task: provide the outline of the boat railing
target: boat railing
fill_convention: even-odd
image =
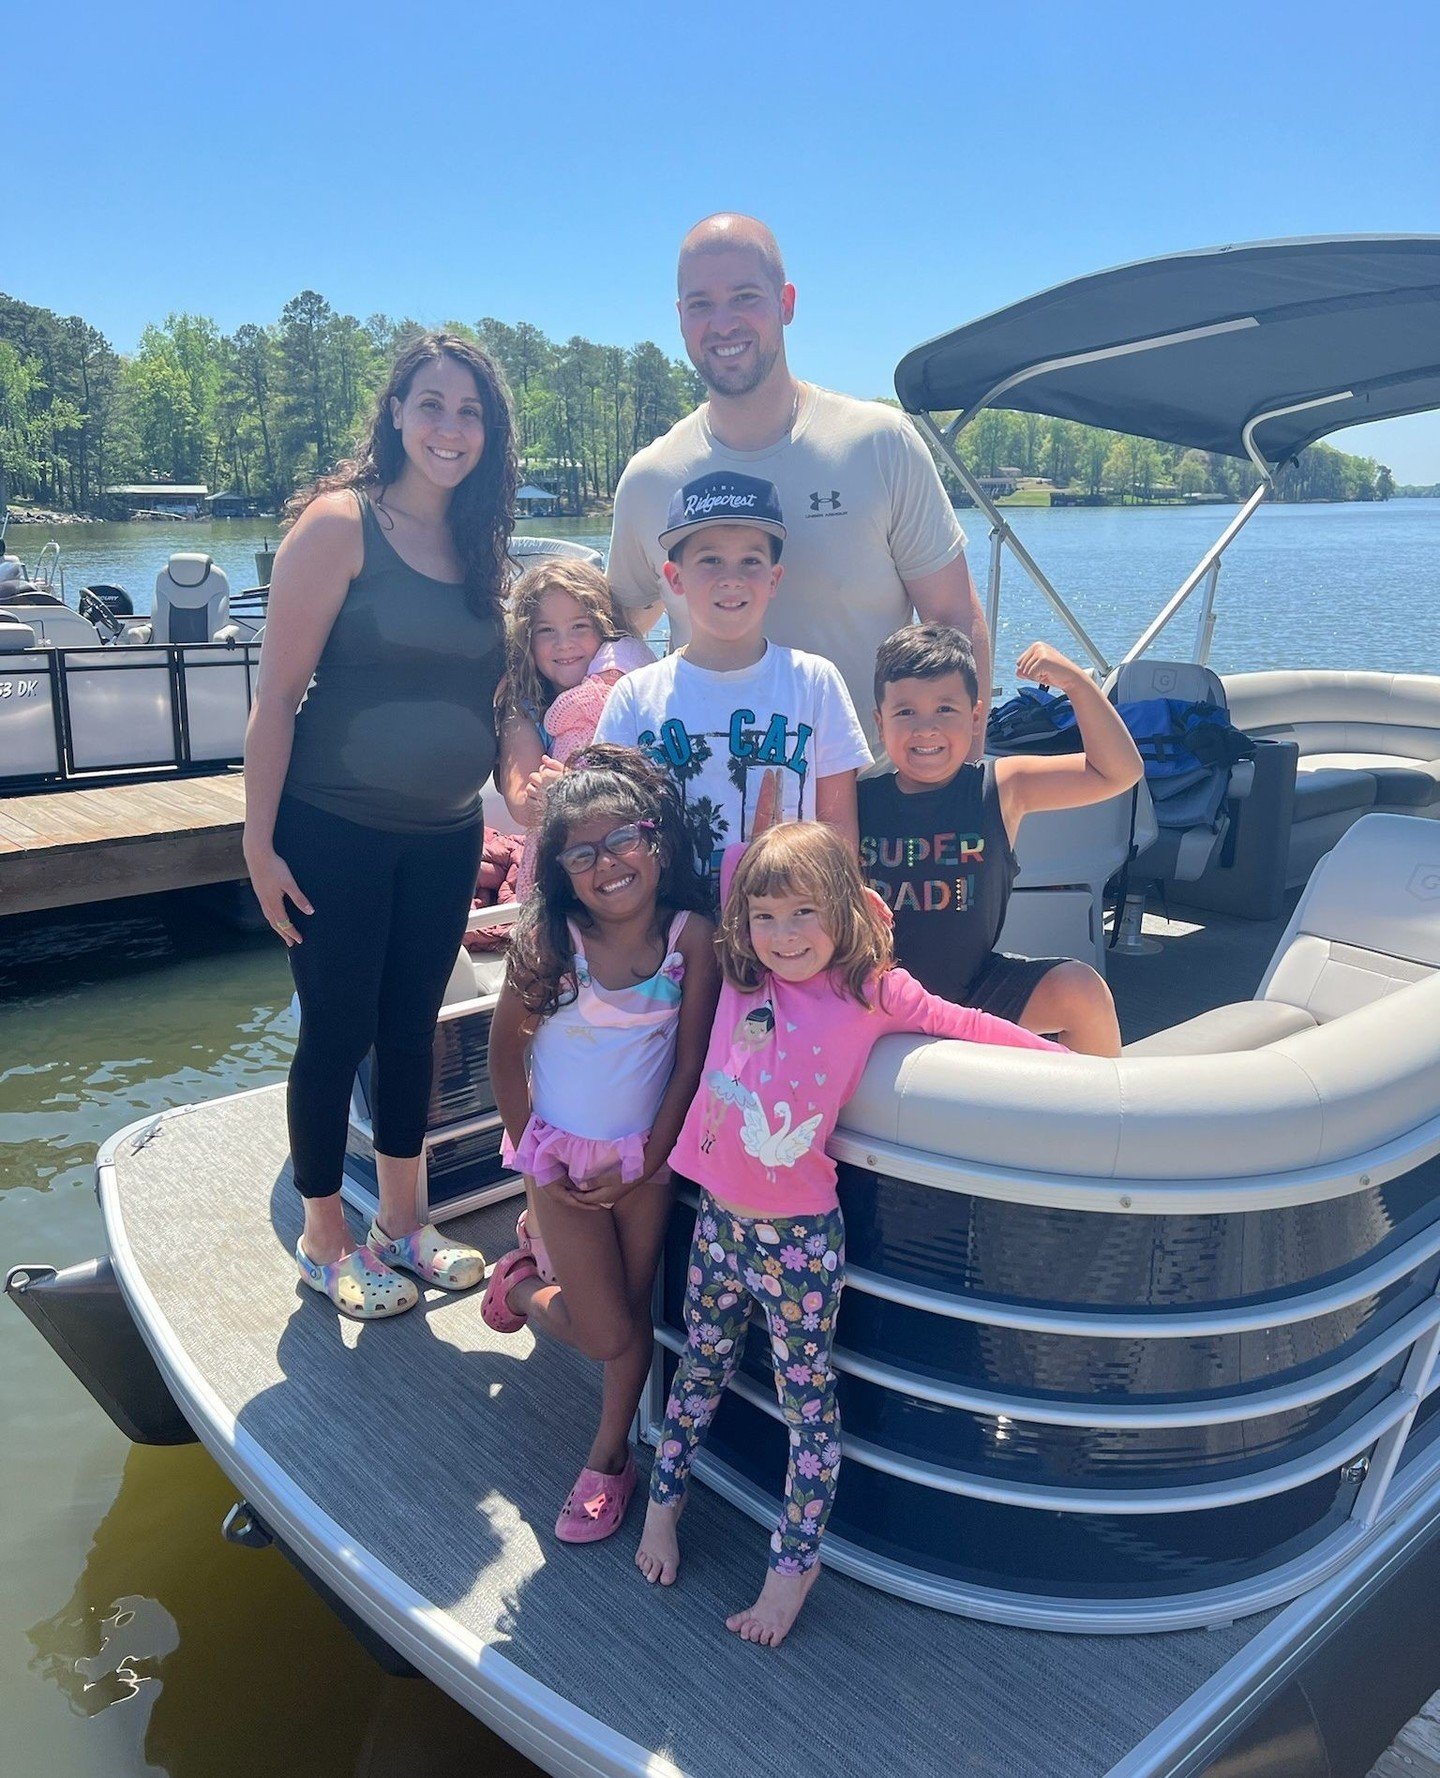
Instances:
[[[42,548],[31,577],[33,583],[42,589],[53,593],[63,600],[65,590],[64,573],[60,558],[60,545],[52,537]]]
[[[229,614],[232,619],[239,619],[256,628],[264,624],[267,618],[269,589],[268,585],[232,592],[229,599]]]
[[[245,643],[110,645],[33,649],[0,657],[0,787],[7,791],[49,788],[119,774],[186,773],[217,770],[242,760],[246,725],[258,674],[260,645]]]

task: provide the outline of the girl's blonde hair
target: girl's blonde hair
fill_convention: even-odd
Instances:
[[[800,895],[812,900],[835,949],[829,970],[838,973],[843,991],[868,1008],[872,1003],[876,979],[894,964],[891,931],[863,884],[855,854],[835,828],[809,820],[773,826],[748,845],[731,884],[716,941],[722,974],[735,988],[750,992],[760,987],[767,973],[753,949],[749,929],[749,901],[756,896]]]
[[[559,691],[537,670],[532,657],[533,632],[543,597],[554,590],[567,593],[584,609],[594,623],[602,645],[632,634],[616,613],[609,583],[599,568],[579,560],[552,558],[536,564],[521,575],[510,594],[506,627],[507,667],[507,701],[510,714],[542,715]]]

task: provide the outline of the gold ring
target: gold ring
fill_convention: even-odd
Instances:
[[[293,921],[286,920],[276,924],[276,930],[282,932],[295,929]]]

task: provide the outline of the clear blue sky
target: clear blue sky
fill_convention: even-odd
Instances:
[[[634,5],[397,5],[70,5],[13,8],[4,35],[9,125],[0,289],[100,325],[122,350],[171,309],[207,312],[224,328],[270,319],[304,286],[352,313],[532,321],[550,334],[626,344],[648,336],[678,354],[672,302],[674,246],[690,222],[719,207],[753,211],[775,227],[801,297],[789,352],[797,373],[862,396],[889,393],[895,361],[917,341],[1069,276],[1166,251],[1279,235],[1440,229],[1440,23],[1427,3],[1236,5],[1028,4]],[[1389,461],[1400,480],[1440,480],[1440,414],[1344,434],[1338,442]]]

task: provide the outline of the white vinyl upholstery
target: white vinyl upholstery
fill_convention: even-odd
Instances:
[[[36,645],[36,635],[34,629],[29,625],[0,612],[0,653],[12,653],[22,651]]]
[[[1304,885],[1316,864],[1348,828],[1373,809],[1440,818],[1440,676],[1304,669],[1228,675],[1224,679],[1234,724],[1256,739],[1292,743],[1299,751],[1285,873],[1287,886]]]
[[[1019,828],[1015,850],[1019,868],[997,948],[1027,956],[1067,956],[1091,963],[1102,975],[1105,970],[1104,887],[1126,861],[1131,843],[1131,792],[1079,809],[1045,811],[1027,815]],[[1142,783],[1135,811],[1135,845],[1143,849],[1157,833],[1150,799]]]
[[[229,585],[227,575],[206,555],[199,552],[177,552],[171,556],[165,569],[157,576],[148,633],[142,640],[155,643],[179,644],[238,639],[239,631],[229,624]]]
[[[1126,1056],[1154,1054],[1173,1056],[1211,1054],[1258,1049],[1297,1032],[1315,1027],[1320,1021],[1309,1012],[1283,1002],[1254,1000],[1209,1010],[1181,1024],[1124,1046]]]
[[[1254,1178],[1361,1158],[1436,1118],[1440,1102],[1440,824],[1394,815],[1369,815],[1351,829],[1321,866],[1290,922],[1256,1002],[1217,1010],[1136,1045],[1115,1060],[902,1038],[882,1039],[842,1117],[842,1134],[896,1143],[955,1161],[957,1189],[963,1189],[966,1165],[1000,1169],[1018,1185],[1034,1173],[1080,1180],[1194,1180]]]
[[[1117,703],[1163,698],[1192,702],[1209,702],[1225,709],[1227,701],[1224,686],[1218,676],[1210,669],[1194,663],[1155,659],[1144,656],[1119,666],[1105,687],[1108,696]]]
[[[884,1140],[1023,1177],[1032,1172],[1091,1179],[1180,1180],[1250,1177],[1318,1166],[1376,1149],[1435,1117],[1440,1063],[1440,976],[1432,976],[1341,1018],[1254,1050],[1194,1055],[1125,1055],[1113,1060],[891,1037],[881,1040],[842,1119],[844,1133]]]
[[[1383,809],[1391,792],[1397,807],[1440,808],[1440,677],[1374,672],[1294,670],[1226,676],[1225,683],[1235,724],[1256,738],[1293,740],[1300,749],[1299,776],[1345,770],[1370,774],[1378,778],[1377,806]],[[1388,781],[1385,774],[1417,768],[1423,776]]]
[[[1370,813],[1350,828],[1339,844],[1320,862],[1297,906],[1259,990],[1259,998],[1304,1008],[1321,1021],[1330,1021],[1440,970],[1440,837],[1430,825],[1402,815]]]
[[[461,946],[453,965],[442,996],[442,1007],[470,1001],[476,997],[477,991],[476,974],[469,952]]]

